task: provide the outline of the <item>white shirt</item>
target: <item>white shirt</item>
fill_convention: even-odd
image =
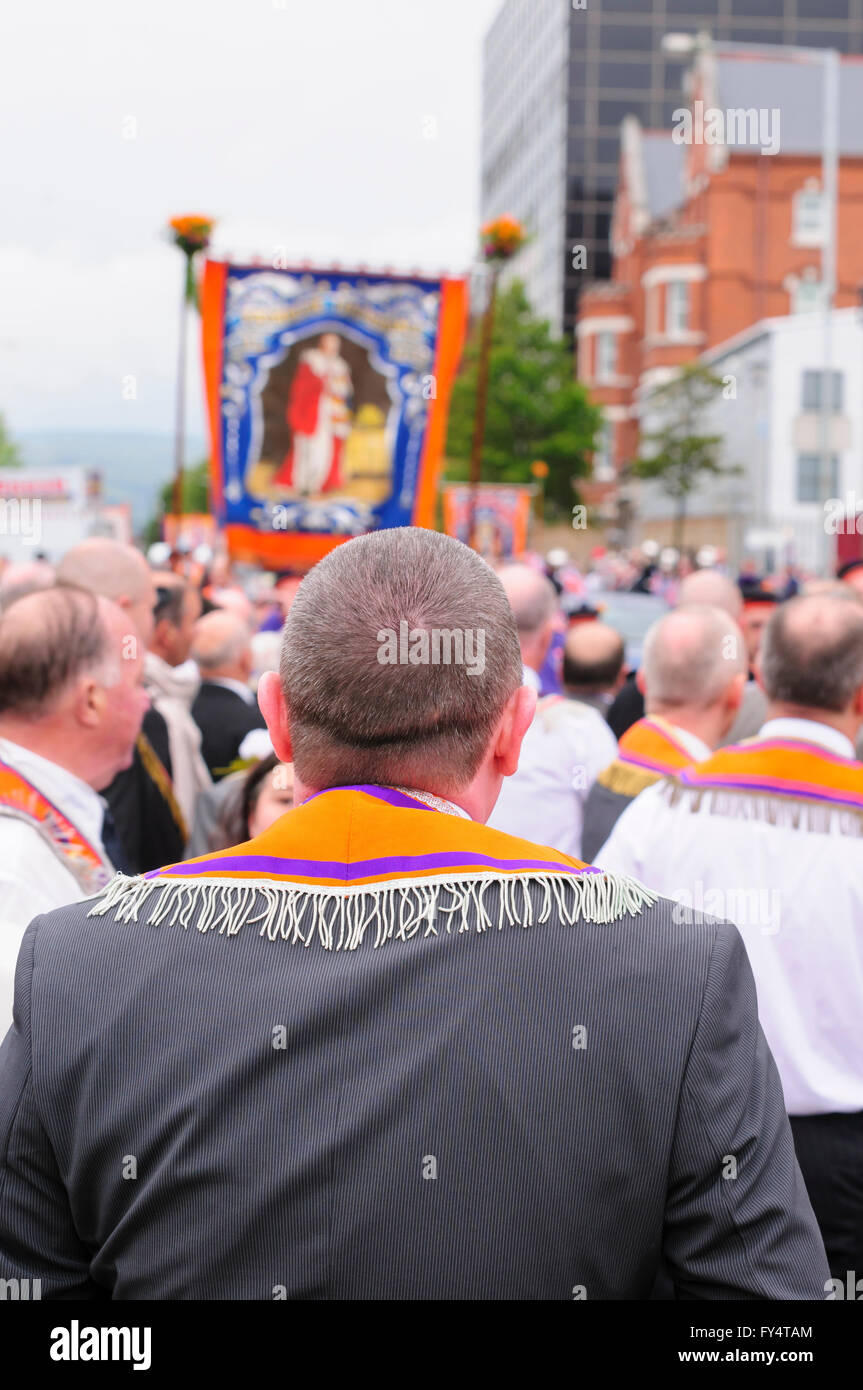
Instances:
[[[11,1025],[15,966],[22,936],[33,918],[86,896],[74,875],[36,827],[16,816],[0,814],[0,1039]],[[112,869],[100,839],[106,803],[92,788],[76,775],[12,741],[0,738],[0,759],[23,775],[68,818]]]
[[[745,942],[756,983],[761,1023],[777,1064],[791,1115],[863,1111],[863,837],[841,832],[842,811],[827,811],[823,829],[794,828],[791,812],[778,822],[694,809],[686,795],[670,807],[666,783],[660,782],[642,792],[622,814],[595,862],[606,870],[627,873],[681,905],[735,922]],[[844,757],[854,757],[852,745],[841,733],[819,722],[798,719],[775,719],[764,724],[756,739],[792,738],[808,740]]]
[[[597,776],[617,755],[617,742],[608,724],[594,709],[575,700],[558,700],[539,708],[524,738],[517,772],[504,781],[498,801],[488,821],[490,827],[557,850],[578,859],[581,854],[584,802]]]
[[[701,762],[712,756],[712,748],[697,736],[689,731],[681,728],[669,720],[664,721],[673,732],[676,739],[691,756],[694,762]]]

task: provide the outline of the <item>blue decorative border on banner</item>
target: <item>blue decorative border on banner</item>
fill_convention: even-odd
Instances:
[[[220,415],[223,468],[223,503],[219,524],[242,524],[266,530],[344,535],[358,534],[374,528],[410,525],[431,401],[436,393],[434,375],[441,302],[441,285],[438,280],[382,277],[353,273],[229,266],[224,311],[224,348],[220,396]],[[361,347],[383,382],[390,403],[384,427],[391,472],[391,490],[384,500],[374,504],[348,496],[349,485],[330,500],[325,493],[312,497],[287,495],[265,499],[248,491],[249,472],[260,462],[264,436],[263,393],[272,370],[283,362],[293,345],[328,331]]]

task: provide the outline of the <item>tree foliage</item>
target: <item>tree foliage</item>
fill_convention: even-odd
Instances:
[[[548,323],[533,316],[523,287],[518,281],[498,295],[491,346],[485,438],[482,459],[482,481],[491,482],[532,483],[531,463],[544,460],[549,470],[545,485],[546,497],[560,511],[568,514],[578,497],[573,480],[588,475],[595,434],[601,423],[601,411],[590,403],[586,389],[575,380],[573,351],[565,340],[552,338]],[[447,441],[447,477],[452,480],[467,479],[473,435],[481,326],[478,322],[470,334],[452,394]]]
[[[647,404],[647,415],[658,421],[657,428],[641,434],[641,456],[633,462],[631,471],[637,477],[655,481],[675,503],[675,545],[682,545],[688,499],[697,489],[705,476],[739,473],[740,469],[733,465],[723,466],[719,460],[723,435],[704,433],[704,414],[723,388],[724,382],[701,363],[684,365],[675,376],[651,392]]]
[[[0,468],[21,467],[22,461],[19,449],[10,436],[3,416],[0,412]]]
[[[205,459],[184,469],[182,496],[182,514],[193,514],[207,513],[209,509],[208,485],[209,481],[209,461]],[[172,513],[174,504],[174,482],[173,478],[162,486],[159,493],[159,506],[157,514],[147,523],[144,539],[148,545],[161,538],[161,521],[166,513]]]

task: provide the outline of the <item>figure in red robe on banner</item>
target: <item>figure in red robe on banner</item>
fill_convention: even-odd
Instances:
[[[274,480],[278,484],[292,487],[299,495],[310,496],[332,490],[340,485],[341,456],[351,427],[351,412],[348,404],[353,392],[349,366],[340,354],[341,342],[339,335],[329,332],[321,335],[317,346],[302,351],[290,388],[287,409],[287,421],[291,429],[292,446]]]

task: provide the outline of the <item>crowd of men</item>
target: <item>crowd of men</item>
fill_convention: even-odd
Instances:
[[[863,816],[863,562],[783,598],[748,574],[739,584],[713,566],[686,567],[632,672],[621,636],[588,606],[567,625],[553,567],[528,561],[489,566],[455,541],[414,530],[349,542],[308,575],[264,590],[151,564],[140,551],[103,538],[76,545],[53,569],[42,562],[0,574],[0,1036],[10,1029],[0,1057],[0,1198],[0,1274],[28,1272],[67,1296],[106,1289],[122,1297],[315,1297],[416,1297],[610,1297],[821,1297],[863,1264]],[[380,666],[370,642],[405,618],[413,628],[485,629],[485,671]],[[180,1197],[202,1130],[228,1187],[233,1275],[212,1273],[187,1253],[192,1235],[207,1237],[206,1197]],[[287,1088],[308,1133],[277,1141],[281,1100],[271,1060],[243,1049],[243,999],[266,1034],[285,1031],[292,1057]],[[151,1169],[153,1211],[139,1206],[126,1236],[127,1194],[114,1174],[88,1189],[86,1173],[138,1148]],[[250,947],[236,979],[226,953],[194,950],[189,938],[212,932]],[[323,947],[284,955],[283,1001],[268,971],[275,940]],[[274,1205],[243,1197],[244,1173],[259,1160]],[[409,1228],[432,1239],[425,1266],[402,1248]],[[571,1162],[583,1188],[576,1216],[560,1166]],[[573,1052],[603,1059],[572,1088]],[[468,1162],[488,1191],[482,1200],[455,1163]],[[431,1164],[440,1199],[434,1216],[424,1204]],[[408,1132],[423,1174],[403,1170]],[[333,1164],[342,1152],[348,1170],[334,1198]],[[183,1047],[208,1055],[197,1080]],[[321,963],[346,948],[353,971]],[[262,1134],[260,1155],[244,1146],[245,1128]],[[564,1058],[551,1040],[562,1027],[572,1039]],[[473,947],[495,927],[504,947]],[[131,1028],[148,1044],[130,1062]],[[388,961],[410,948],[414,970]],[[369,931],[385,952],[358,949]]]

